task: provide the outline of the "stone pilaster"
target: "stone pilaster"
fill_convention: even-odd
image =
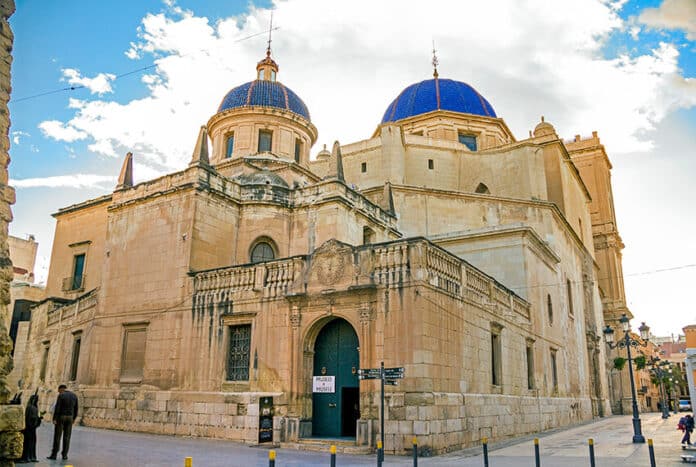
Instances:
[[[12,58],[13,35],[7,19],[15,12],[14,0],[0,0],[0,81],[0,312],[6,315],[11,312],[8,308],[10,301],[10,283],[13,277],[12,264],[9,257],[8,236],[8,225],[12,218],[10,206],[15,200],[14,189],[8,186],[9,144],[8,134],[10,122],[7,104],[11,90],[10,74]],[[10,391],[7,385],[7,375],[12,371],[13,365],[11,353],[12,344],[3,318],[0,322],[0,467],[14,466],[14,459],[21,457],[23,437],[20,431],[24,426],[23,406],[7,405],[10,397]]]

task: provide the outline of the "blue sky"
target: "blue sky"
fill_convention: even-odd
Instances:
[[[696,3],[691,0],[608,1],[570,0],[562,2],[502,0],[470,3],[435,1],[417,14],[396,2],[296,0],[275,2],[274,56],[281,66],[279,77],[305,100],[320,134],[312,154],[336,140],[347,143],[370,137],[388,103],[409,83],[429,78],[431,40],[436,39],[442,76],[468,82],[483,94],[521,140],[544,114],[564,139],[598,130],[614,165],[614,188],[619,226],[625,244],[624,259],[629,307],[638,319],[653,321],[656,332],[678,332],[682,326],[696,321],[687,292],[696,279],[696,267],[658,273],[650,271],[696,264],[696,248],[689,232],[696,230],[695,210],[687,200],[696,199],[694,153],[696,126]],[[134,151],[138,181],[185,167],[199,127],[211,116],[227,89],[253,78],[255,62],[263,56],[268,24],[270,2],[198,1],[154,1],[89,2],[84,0],[63,2],[17,1],[17,13],[10,19],[15,35],[11,113],[11,179],[18,193],[10,233],[19,236],[34,234],[40,243],[39,262],[45,269],[50,255],[54,223],[50,214],[65,206],[110,192],[126,151]],[[89,84],[86,88],[21,99],[70,86],[70,80]],[[143,68],[149,69],[115,79],[111,78]],[[654,238],[662,238],[658,249]]]

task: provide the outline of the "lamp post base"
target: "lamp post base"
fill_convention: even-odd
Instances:
[[[636,417],[632,419],[634,431],[633,439],[633,443],[645,443],[645,439],[643,435],[642,434],[641,423],[640,418]]]
[[[643,435],[641,434],[639,435],[634,435],[633,438],[633,443],[645,443],[645,439]]]

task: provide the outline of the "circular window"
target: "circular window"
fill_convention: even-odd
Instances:
[[[268,261],[273,260],[275,256],[273,249],[269,243],[265,242],[258,242],[253,248],[251,252],[251,262],[256,263]]]

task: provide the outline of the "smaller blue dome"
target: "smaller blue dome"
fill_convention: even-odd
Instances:
[[[293,91],[277,81],[259,80],[255,80],[236,87],[229,91],[222,101],[218,109],[218,113],[228,109],[252,106],[272,107],[290,111],[310,121],[310,115],[307,106]]]
[[[382,119],[382,123],[395,121],[437,110],[444,110],[490,117],[497,117],[494,110],[489,102],[471,86],[463,82],[447,79],[430,79],[413,84],[404,89],[388,107]]]

